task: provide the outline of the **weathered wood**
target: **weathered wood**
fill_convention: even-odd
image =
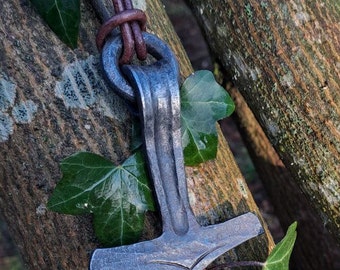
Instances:
[[[58,164],[62,158],[81,150],[91,151],[103,155],[117,164],[129,156],[130,128],[130,117],[123,101],[112,93],[103,80],[98,63],[98,54],[94,42],[96,32],[100,25],[93,9],[88,2],[82,2],[82,20],[80,32],[79,48],[73,51],[60,42],[36,13],[28,1],[11,0],[3,2],[3,7],[0,11],[0,68],[0,151],[2,158],[0,162],[0,210],[22,255],[27,269],[87,269],[90,252],[98,246],[91,227],[91,217],[87,216],[76,217],[56,214],[46,209],[47,200],[61,175]],[[224,140],[220,137],[220,147],[217,159],[196,168],[188,168],[188,182],[193,209],[202,223],[218,222],[248,211],[252,211],[260,214]],[[138,5],[147,11],[150,32],[154,33],[170,44],[180,62],[182,78],[187,77],[192,71],[188,59],[178,40],[159,1],[138,1]],[[229,256],[234,258],[264,260],[273,244],[270,234],[266,229],[266,234],[245,244]],[[147,221],[147,231],[154,231],[152,218]],[[152,237],[156,233],[152,233],[144,237]]]
[[[228,91],[232,96],[236,106],[236,114],[240,129],[249,151],[255,166],[265,186],[266,191],[270,194],[272,194],[271,201],[280,220],[281,225],[286,229],[293,221],[298,221],[298,234],[291,260],[292,269],[335,269],[339,268],[340,260],[340,250],[336,241],[324,226],[322,219],[311,210],[309,200],[295,184],[294,178],[284,165],[259,124],[240,92],[234,87],[228,87]]]
[[[331,265],[339,265],[339,254],[335,250],[334,261],[330,261],[333,253],[332,248],[337,249],[335,242],[340,243],[340,162],[339,133],[340,119],[339,115],[340,101],[340,57],[339,53],[340,15],[338,2],[333,0],[320,2],[312,1],[237,1],[226,0],[220,1],[189,1],[204,31],[211,49],[224,67],[231,74],[236,85],[285,165],[285,169],[277,155],[271,150],[248,113],[239,107],[239,115],[255,150],[257,163],[262,163],[262,178],[267,179],[266,183],[277,207],[283,211],[282,216],[283,223],[287,225],[289,213],[291,220],[299,215],[302,227],[298,234],[317,232],[311,244],[304,242],[304,250],[300,252],[306,265],[300,269],[334,269]],[[330,252],[329,256],[320,255],[320,248]],[[300,188],[307,198],[306,202],[300,192]],[[299,214],[297,208],[305,210]],[[324,231],[325,227],[333,236]],[[293,206],[300,199],[299,205]],[[276,174],[275,178],[269,177]],[[302,238],[307,240],[308,236]]]

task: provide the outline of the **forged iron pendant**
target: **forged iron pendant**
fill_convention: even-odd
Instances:
[[[106,42],[102,55],[102,59],[104,70],[110,84],[118,94],[133,104],[137,104],[143,128],[144,144],[149,171],[153,181],[162,218],[163,232],[161,236],[152,240],[125,246],[95,250],[91,259],[90,270],[119,269],[143,269],[147,270],[172,269],[203,269],[218,257],[227,251],[252,238],[257,236],[264,231],[257,217],[250,212],[220,224],[203,227],[198,224],[189,204],[181,142],[179,79],[178,65],[174,55],[165,43],[151,34],[143,33],[148,53],[153,56],[156,60],[153,64],[144,66],[126,65],[120,68],[118,62],[122,47],[121,39],[117,37],[111,39]]]

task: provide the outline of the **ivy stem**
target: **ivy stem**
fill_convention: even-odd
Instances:
[[[261,267],[265,266],[265,263],[256,261],[241,261],[237,262],[231,262],[223,264],[215,265],[217,266],[208,267],[207,270],[215,270],[222,269],[222,267],[232,268],[236,267],[253,266],[257,266]]]

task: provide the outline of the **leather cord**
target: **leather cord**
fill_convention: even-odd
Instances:
[[[100,29],[97,35],[96,41],[98,49],[101,50],[105,42],[105,39],[107,36],[115,27],[120,26],[121,33],[123,42],[123,52],[120,59],[119,64],[125,64],[130,63],[133,57],[134,53],[136,53],[138,60],[145,60],[147,56],[147,51],[145,43],[141,32],[146,30],[146,16],[143,11],[138,9],[134,9],[131,0],[112,0],[115,11],[116,14],[103,24]]]

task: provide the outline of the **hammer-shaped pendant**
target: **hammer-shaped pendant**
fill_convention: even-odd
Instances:
[[[250,212],[220,224],[203,227],[198,224],[189,204],[185,174],[181,140],[179,78],[178,64],[173,54],[166,44],[152,34],[143,33],[149,54],[156,58],[153,64],[144,66],[126,65],[119,69],[118,62],[122,47],[119,36],[107,41],[103,51],[102,59],[105,72],[111,85],[120,95],[138,106],[143,128],[144,143],[149,171],[153,181],[162,217],[163,232],[161,236],[152,240],[124,246],[95,250],[91,259],[90,270],[131,269],[159,270],[164,269],[203,269],[225,252],[262,233],[263,229],[257,217]]]

